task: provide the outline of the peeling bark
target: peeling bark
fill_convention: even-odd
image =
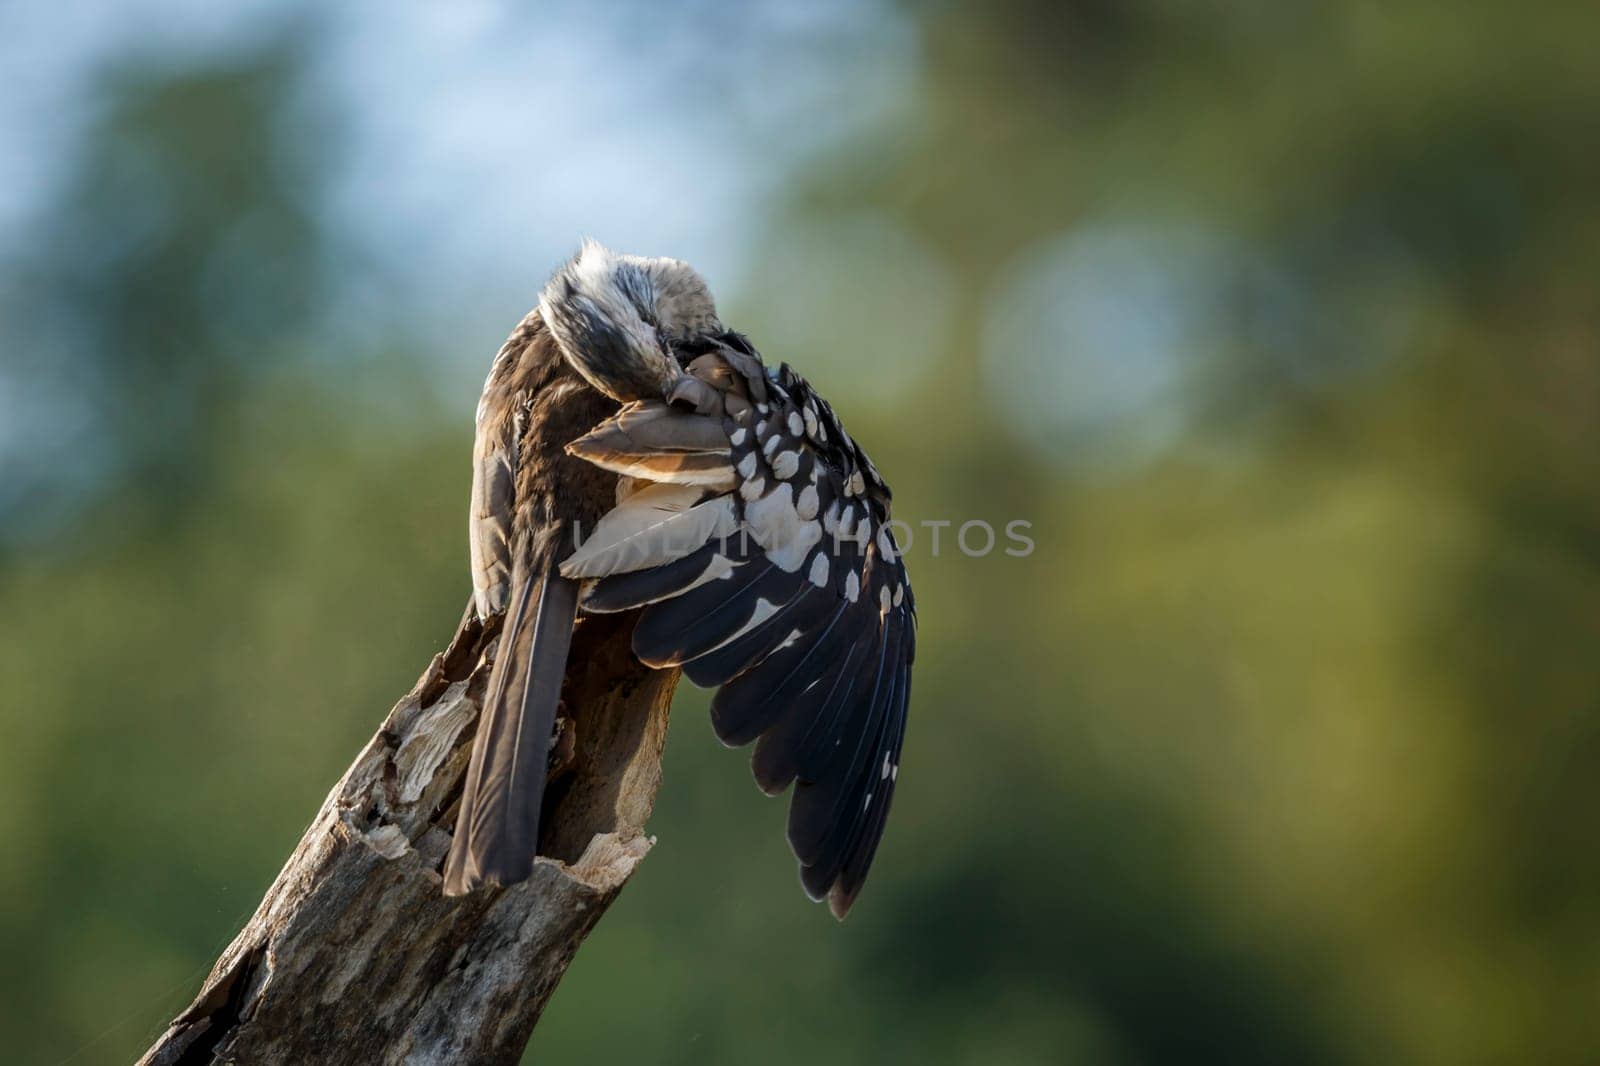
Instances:
[[[578,623],[563,692],[562,740],[545,801],[539,856],[529,882],[453,900],[441,896],[441,875],[494,642],[469,611],[449,649],[434,658],[412,692],[402,699],[330,794],[257,910],[214,967],[197,997],[139,1062],[153,1066],[213,1063],[515,1063],[571,958],[651,846],[643,831],[660,781],[660,759],[676,672],[646,669],[630,653],[633,614],[586,617]]]

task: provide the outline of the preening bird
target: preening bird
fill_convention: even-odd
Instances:
[[[699,686],[718,687],[711,710],[715,732],[730,747],[756,742],[752,764],[758,786],[773,796],[794,785],[787,830],[807,894],[843,918],[859,893],[881,838],[898,775],[909,700],[916,622],[912,591],[890,527],[890,489],[826,402],[788,364],[769,368],[747,338],[722,326],[704,279],[681,260],[618,255],[590,241],[553,278],[493,361],[477,412],[469,533],[475,609],[483,619],[504,618],[444,874],[447,895],[531,875],[553,730],[577,613],[636,611],[632,650],[648,667],[677,667]]]

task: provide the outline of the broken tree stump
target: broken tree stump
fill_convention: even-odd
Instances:
[[[576,629],[564,688],[557,761],[547,790],[538,859],[529,882],[448,900],[441,893],[440,867],[447,852],[496,634],[484,629],[469,610],[448,650],[436,656],[334,788],[246,926],[223,953],[195,998],[140,1061],[142,1066],[215,1063],[516,1063],[538,1019],[575,953],[650,847],[643,831],[660,782],[660,760],[677,671],[653,671],[636,661],[629,646],[635,614],[583,617]]]

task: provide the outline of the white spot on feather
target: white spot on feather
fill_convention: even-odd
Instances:
[[[889,530],[888,526],[882,526],[879,531],[877,541],[880,551],[886,561],[892,562],[896,557],[896,551],[894,542]]]
[[[853,571],[847,575],[845,590],[845,594],[848,601],[853,603],[858,600],[860,589],[860,584],[858,575]]]
[[[777,613],[779,606],[763,597],[759,597],[750,620],[741,632],[745,631],[763,623]]]
[[[818,552],[814,559],[808,576],[811,583],[820,588],[826,587],[829,574],[829,561],[826,552]]]
[[[756,603],[749,620],[735,632],[707,652],[714,651],[735,640],[761,625],[777,613],[779,609],[777,605],[762,597],[757,599]]]
[[[796,510],[800,517],[807,520],[815,518],[819,505],[819,498],[817,489],[814,483],[803,488],[796,501]]]
[[[730,436],[730,442],[735,446],[743,446],[749,435],[749,430],[742,427],[733,432]]]
[[[786,480],[793,477],[797,472],[799,461],[798,453],[791,450],[782,452],[772,458],[771,463],[773,472],[778,478]]]
[[[831,502],[830,506],[823,516],[823,526],[829,536],[837,536],[840,529],[841,503],[836,499]]]
[[[769,559],[782,570],[792,573],[798,570],[812,547],[822,538],[820,524],[800,519],[793,505],[793,485],[781,482],[770,493],[745,507],[745,518],[759,544],[764,548]]]
[[[754,451],[751,451],[742,458],[737,465],[736,470],[740,477],[748,480],[755,472],[757,464],[757,457]]]
[[[792,411],[788,414],[787,424],[790,432],[793,436],[798,437],[802,435],[805,431],[804,421],[798,412]]]
[[[840,516],[837,522],[837,535],[842,539],[850,540],[854,538],[854,530],[861,513],[855,508],[847,505],[842,508]]]

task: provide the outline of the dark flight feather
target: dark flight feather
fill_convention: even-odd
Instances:
[[[829,892],[829,903],[832,914],[841,919],[847,914],[862,886],[881,840],[894,795],[904,739],[911,684],[911,674],[908,662],[902,666],[903,678],[893,718],[887,723],[885,760],[883,764],[887,771],[880,778],[881,793],[876,796],[871,815],[844,866]]]
[[[628,610],[680,595],[696,585],[716,578],[719,561],[727,565],[714,541],[679,560],[652,569],[620,573],[602,578],[586,584],[580,598],[581,608],[592,613],[612,613]]]
[[[684,668],[685,675],[698,686],[710,688],[722,685],[754,666],[765,661],[786,642],[804,640],[831,611],[834,598],[828,591],[818,588],[808,581],[800,581],[791,596],[767,621],[717,648],[686,662]]]
[[[788,840],[801,864],[812,865],[823,863],[827,844],[840,842],[840,827],[850,825],[869,804],[870,788],[869,762],[882,748],[883,724],[891,717],[903,671],[898,661],[900,637],[898,622],[892,622],[893,632],[884,640],[874,687],[856,704],[835,741],[834,758],[824,761],[817,771],[805,773],[805,780],[796,786],[788,823]],[[862,797],[861,805],[853,802],[858,794]]]
[[[839,634],[834,659],[812,683],[795,696],[774,726],[759,739],[752,757],[752,772],[759,786],[769,794],[779,794],[794,781],[799,771],[802,754],[826,743],[844,710],[851,706],[865,676],[869,681],[880,660],[881,644],[876,633],[862,633],[858,630]]]
[[[772,726],[776,719],[802,689],[833,664],[838,650],[845,646],[843,621],[849,604],[841,600],[836,603],[830,615],[808,638],[775,652],[756,669],[747,670],[723,685],[713,698],[711,709],[714,729],[723,743],[735,747],[750,743]]]

